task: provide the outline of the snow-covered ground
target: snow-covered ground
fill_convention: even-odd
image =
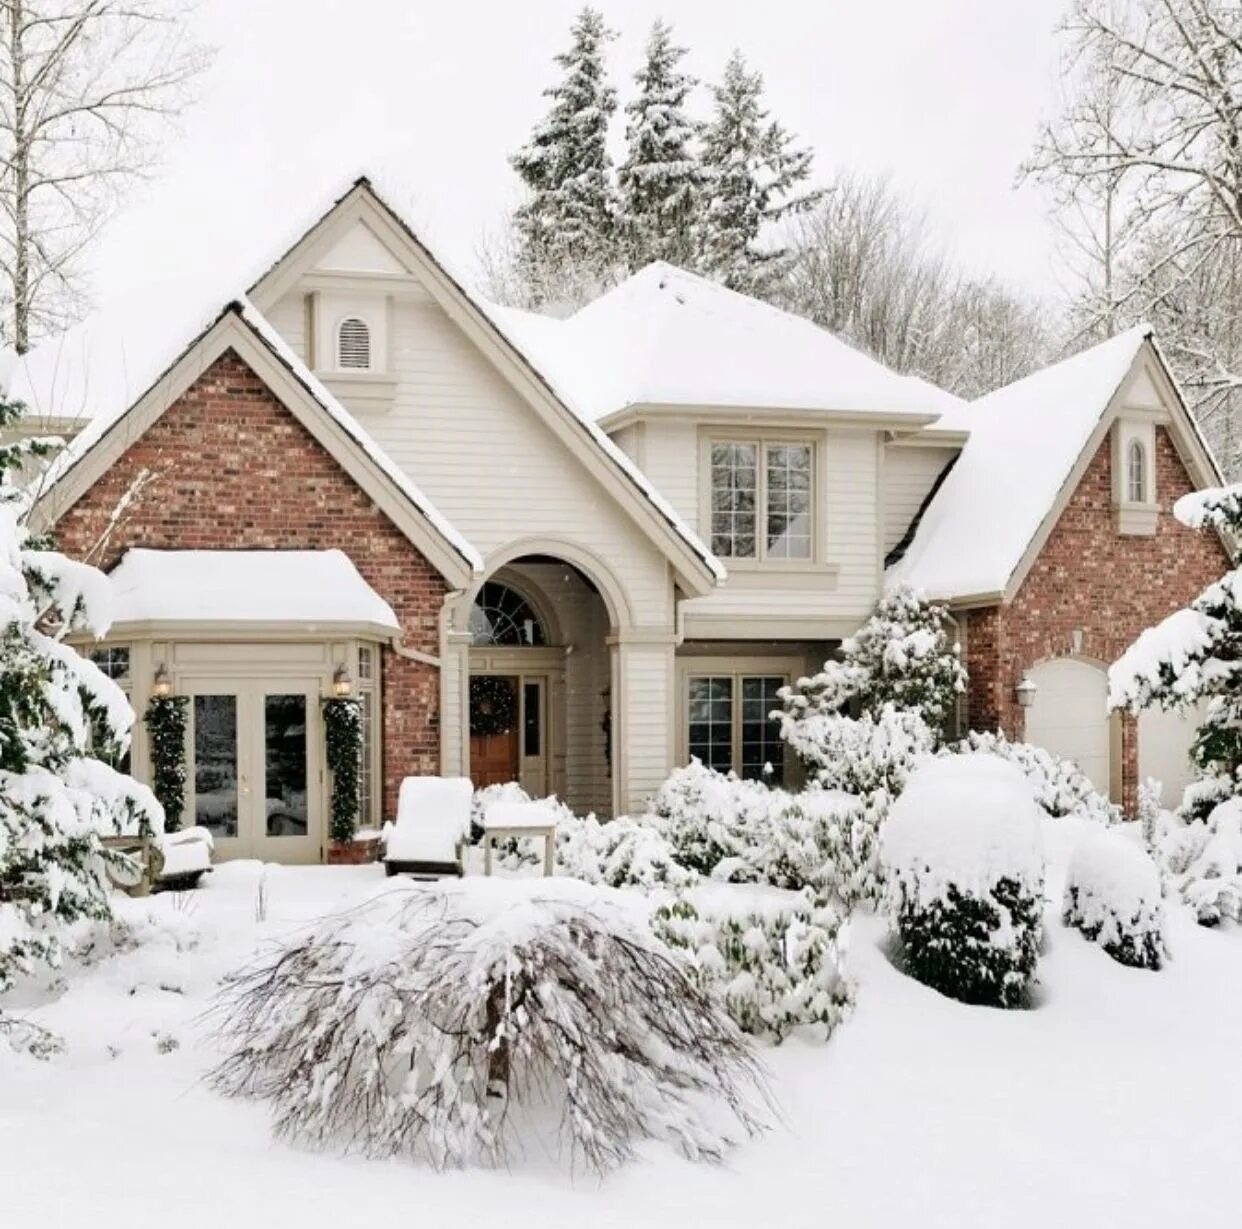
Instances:
[[[527,1155],[508,1172],[467,1171],[439,1174],[404,1163],[312,1155],[272,1142],[262,1105],[223,1100],[200,1081],[213,1056],[203,1009],[218,978],[264,942],[387,887],[379,868],[285,868],[236,863],[219,868],[198,892],[124,904],[127,917],[144,919],[145,943],[69,974],[63,994],[30,1014],[66,1037],[69,1053],[47,1065],[0,1050],[0,1224],[28,1229],[87,1224],[103,1229],[340,1228],[371,1224],[585,1226],[896,1226],[1139,1227],[1192,1224],[1198,1229],[1242,1224],[1238,1139],[1242,1136],[1242,932],[1200,929],[1179,909],[1170,920],[1171,962],[1158,974],[1124,968],[1058,922],[1051,906],[1036,1010],[1004,1012],[955,1004],[900,975],[885,959],[883,926],[870,916],[854,924],[850,962],[859,984],[858,1009],[828,1042],[798,1037],[764,1051],[785,1122],[717,1167],[692,1164],[660,1146],[606,1181],[569,1176],[550,1157]],[[1048,895],[1056,901],[1077,821],[1062,819],[1045,824],[1052,869]]]

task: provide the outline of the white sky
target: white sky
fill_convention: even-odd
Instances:
[[[506,162],[545,107],[539,91],[555,78],[550,56],[563,47],[576,0],[205,0],[197,24],[220,53],[156,176],[131,195],[94,251],[95,297],[103,301],[156,275],[196,272],[236,259],[239,245],[274,258],[267,246],[304,221],[309,208],[375,161],[400,166],[411,199],[396,202],[457,265],[472,265],[477,241],[517,200],[517,182]],[[1014,187],[1016,170],[1054,96],[1057,50],[1052,30],[1063,6],[1061,0],[600,0],[599,5],[622,36],[611,48],[612,78],[625,102],[650,22],[662,14],[691,51],[687,67],[701,78],[715,78],[735,45],[765,74],[772,113],[815,149],[821,174],[840,166],[887,172],[927,204],[937,236],[966,264],[1044,293],[1053,289],[1053,235],[1036,190]]]

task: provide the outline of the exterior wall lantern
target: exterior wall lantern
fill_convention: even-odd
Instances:
[[[352,679],[346,666],[342,664],[335,669],[332,682],[332,691],[334,696],[340,698],[348,697],[352,693],[353,685]]]
[[[171,676],[166,666],[162,663],[155,672],[153,684],[153,695],[159,698],[168,698],[172,693],[173,689]]]
[[[1016,699],[1020,707],[1027,709],[1033,705],[1038,687],[1029,677],[1024,675],[1022,679],[1015,688]]]

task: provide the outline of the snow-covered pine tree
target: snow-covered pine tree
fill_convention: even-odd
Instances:
[[[46,548],[26,527],[34,487],[28,470],[54,453],[57,441],[29,440],[0,445],[0,991],[39,965],[58,962],[62,927],[79,919],[110,916],[104,873],[106,862],[119,857],[101,849],[100,835],[162,830],[163,815],[151,792],[107,764],[128,743],[133,714],[122,690],[63,640],[72,632],[104,633],[109,623],[109,589],[100,571]],[[0,402],[0,434],[18,419],[20,408]],[[17,1032],[1,1015],[0,1030]]]
[[[826,662],[821,672],[785,690],[784,704],[787,718],[795,722],[817,715],[841,712],[853,701],[864,713],[876,717],[886,705],[916,712],[938,739],[945,735],[959,695],[965,691],[967,675],[960,658],[960,646],[951,642],[946,630],[946,607],[926,601],[910,586],[900,586],[881,598],[867,622],[841,645],[841,659]]]
[[[689,269],[696,265],[696,215],[701,200],[702,170],[693,147],[695,126],[685,112],[686,99],[696,80],[678,68],[687,48],[673,44],[671,27],[658,19],[650,31],[643,65],[634,77],[640,92],[627,106],[627,155],[618,175],[623,222],[622,237],[626,266],[633,272],[658,259]]]
[[[1206,712],[1190,751],[1198,778],[1187,787],[1179,814],[1186,820],[1206,819],[1220,802],[1242,795],[1242,568],[1233,567],[1196,597],[1190,605],[1143,632],[1109,670],[1109,702],[1112,709],[1137,713],[1150,706],[1181,711],[1200,701],[1206,701]],[[1185,495],[1174,505],[1174,516],[1188,527],[1210,532],[1222,532],[1235,541],[1242,540],[1242,484]]]
[[[571,47],[553,58],[564,74],[560,81],[543,92],[552,102],[547,116],[536,126],[526,144],[509,160],[531,194],[513,216],[518,240],[517,262],[528,274],[532,300],[537,302],[562,273],[573,271],[575,282],[581,281],[584,268],[604,282],[615,263],[618,214],[615,185],[606,143],[609,120],[616,108],[616,90],[607,83],[603,53],[605,45],[615,37],[598,11],[585,6],[571,25]]]
[[[731,288],[747,293],[764,294],[778,278],[786,253],[781,247],[761,247],[759,242],[766,225],[812,206],[821,193],[800,188],[810,176],[812,152],[794,147],[794,139],[762,106],[763,80],[760,72],[750,72],[739,50],[727,62],[721,82],[711,87],[715,113],[704,129],[701,154],[709,200],[702,217],[701,257],[705,270]]]

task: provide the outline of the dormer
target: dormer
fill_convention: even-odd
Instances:
[[[1126,393],[1112,428],[1112,500],[1116,530],[1121,536],[1152,536],[1156,531],[1159,508],[1156,457],[1156,424],[1169,418],[1158,390],[1147,371],[1141,369]]]

